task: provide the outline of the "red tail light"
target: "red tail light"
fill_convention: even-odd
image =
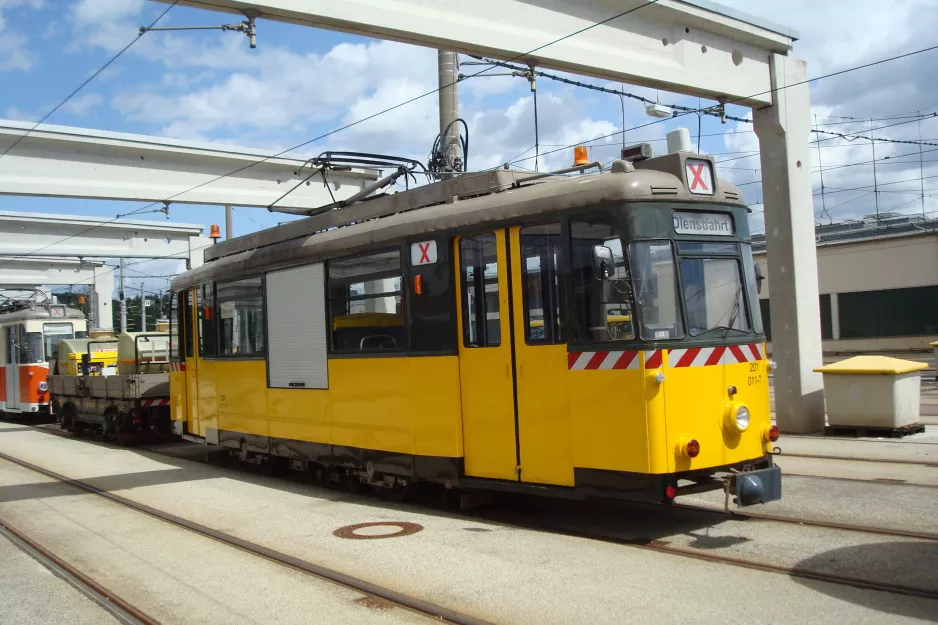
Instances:
[[[700,446],[699,442],[695,439],[691,439],[687,444],[685,450],[688,457],[694,458],[698,456],[700,452]]]
[[[772,425],[768,431],[768,440],[771,442],[776,442],[779,437],[779,429],[777,425]]]
[[[673,499],[675,498],[677,493],[676,488],[672,486],[668,486],[665,491],[666,497],[669,499]]]
[[[135,417],[133,420],[133,424],[136,425],[140,425],[142,424],[142,420],[138,417]]]

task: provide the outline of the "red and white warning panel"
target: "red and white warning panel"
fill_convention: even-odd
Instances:
[[[687,187],[692,194],[710,195],[714,195],[714,180],[711,163],[707,160],[695,159],[688,158],[685,162],[685,172]]]
[[[438,259],[436,241],[428,241],[415,243],[411,245],[411,262],[413,266],[428,265],[436,263]]]

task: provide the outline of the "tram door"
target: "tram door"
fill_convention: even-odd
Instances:
[[[5,395],[6,399],[5,408],[9,410],[17,410],[21,409],[20,396],[20,382],[19,378],[20,370],[19,363],[20,343],[25,338],[19,330],[20,325],[14,324],[6,328],[6,357],[7,364],[5,368]]]
[[[504,229],[456,239],[455,257],[459,260],[458,286],[460,295],[458,318],[460,329],[459,352],[465,471],[468,476],[517,480],[519,475],[514,400],[514,385],[509,307],[510,297],[506,237]]]
[[[511,269],[513,329],[521,480],[525,482],[574,486],[572,435],[567,387],[568,376],[567,351],[563,327],[560,288],[560,271],[563,249],[560,223],[555,222],[511,228],[509,232]]]
[[[197,333],[198,329],[196,310],[196,291],[191,289],[183,292],[181,299],[182,322],[186,325],[185,338],[186,390],[188,421],[187,431],[196,436],[203,436],[200,429],[199,412],[199,400],[198,387],[199,381],[199,360],[196,352],[199,338]]]
[[[469,476],[515,480],[544,484],[573,485],[573,470],[566,393],[566,348],[560,330],[559,278],[556,272],[560,249],[560,224],[540,226],[502,230],[459,238],[456,242],[456,256],[459,260],[459,321],[461,332],[459,348],[465,472]]]

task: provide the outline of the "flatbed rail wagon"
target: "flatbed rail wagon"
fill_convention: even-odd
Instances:
[[[117,338],[67,341],[60,350],[60,358],[49,380],[57,422],[64,428],[79,434],[99,434],[114,442],[131,442],[150,436],[169,435],[169,335],[164,332],[150,333],[123,333]],[[77,359],[73,355],[80,352],[81,364],[73,375],[68,372],[65,364]],[[108,365],[113,361],[112,352],[117,351],[116,368]]]

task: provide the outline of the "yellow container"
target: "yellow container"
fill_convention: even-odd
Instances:
[[[92,338],[74,339],[64,339],[59,342],[57,358],[60,375],[81,375],[81,365],[84,354],[90,354],[90,363],[100,363],[101,367],[100,373],[90,375],[105,375],[116,372],[118,353],[118,339],[112,335]]]
[[[123,374],[160,372],[169,370],[169,333],[121,333],[119,337],[118,355],[118,373]]]

